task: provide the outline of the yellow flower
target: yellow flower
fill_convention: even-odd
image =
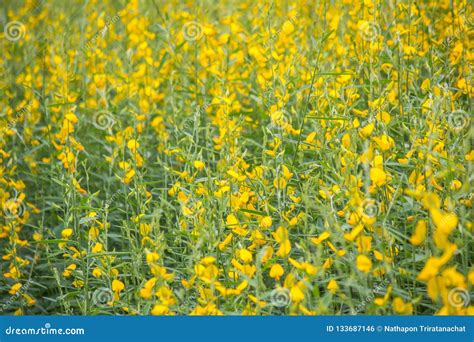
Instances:
[[[119,280],[115,279],[112,282],[112,290],[114,293],[114,300],[118,300],[120,296],[120,292],[124,290],[125,286],[123,282]]]
[[[414,232],[410,239],[411,244],[415,245],[413,246],[418,246],[424,242],[426,238],[427,230],[427,224],[425,220],[420,220],[417,224]]]
[[[387,151],[395,145],[394,140],[390,137],[386,135],[383,135],[379,137],[374,137],[373,139],[379,148],[383,151]]]
[[[369,123],[369,124],[360,129],[359,132],[360,137],[364,139],[370,136],[372,133],[374,129],[374,125],[373,123]]]
[[[353,228],[350,233],[348,233],[344,234],[344,238],[349,241],[354,241],[355,238],[363,231],[364,227],[364,225],[363,224],[359,224]]]
[[[384,297],[378,297],[374,299],[374,303],[379,306],[382,306],[386,304],[388,300],[393,289],[392,285],[389,285],[387,289],[387,291]]]
[[[139,146],[139,143],[134,139],[132,139],[128,141],[127,144],[128,149],[133,153],[136,153]]]
[[[420,87],[420,89],[424,92],[422,93],[426,93],[426,92],[430,87],[430,79],[428,78],[426,79],[424,79]]]
[[[436,275],[437,275],[441,266],[441,262],[439,258],[434,257],[430,257],[427,261],[424,267],[417,277],[418,280],[423,281],[427,281],[434,277]]]
[[[73,229],[69,228],[64,228],[66,229],[63,229],[61,233],[61,237],[64,239],[69,239],[73,234]]]
[[[373,183],[377,186],[381,186],[385,184],[387,177],[386,173],[380,168],[376,167],[378,168],[371,168],[370,171],[370,178]]]
[[[283,175],[284,179],[288,181],[289,180],[292,178],[293,174],[289,169],[287,166],[283,165]]]
[[[209,256],[202,258],[200,262],[201,264],[206,265],[210,265],[215,263],[216,262],[216,258],[213,256]]]
[[[315,245],[319,245],[322,242],[327,239],[331,236],[330,232],[326,231],[324,231],[319,237],[311,238],[311,240]]]
[[[368,273],[372,268],[372,262],[367,256],[363,255],[358,255],[356,261],[356,266],[358,270],[364,272],[364,273]]]
[[[150,234],[151,230],[151,225],[146,223],[140,223],[139,228],[140,234],[144,236],[146,236]]]
[[[294,32],[294,27],[293,23],[289,20],[286,20],[282,26],[282,32],[283,32],[287,35],[289,35]]]
[[[272,218],[270,216],[266,216],[261,220],[260,225],[263,228],[270,228],[272,225]]]
[[[99,267],[95,267],[92,272],[92,275],[96,278],[100,278],[102,276],[102,272]]]
[[[25,293],[22,294],[23,297],[26,301],[28,306],[32,306],[32,305],[36,304],[36,300],[34,299],[29,295]]]
[[[389,113],[385,111],[381,111],[376,114],[376,118],[377,120],[382,122],[386,124],[387,124],[391,121],[391,117]]]
[[[99,253],[103,251],[103,245],[101,243],[97,242],[94,246],[91,251],[93,252],[91,253]]]
[[[332,279],[331,279],[328,284],[327,289],[331,292],[329,293],[335,294],[339,288],[338,284],[337,284],[336,280]]]
[[[433,222],[440,231],[447,235],[451,233],[454,228],[456,228],[456,227],[458,223],[458,219],[455,213],[446,213],[442,211],[435,208],[434,208],[430,210],[431,217],[433,221]]]
[[[238,226],[239,224],[239,222],[237,218],[234,214],[229,214],[226,219],[226,223],[230,228],[234,228],[234,226]]]
[[[151,264],[157,261],[160,257],[158,253],[154,252],[147,252],[146,255],[146,260],[148,264]]]
[[[194,213],[192,209],[187,207],[188,206],[182,206],[182,212],[184,216],[190,216],[194,214],[192,213]]]
[[[399,314],[406,315],[411,315],[413,312],[413,305],[410,303],[405,303],[402,298],[398,297],[396,297],[393,301],[392,305],[395,312]]]
[[[227,173],[230,176],[234,179],[240,182],[244,181],[246,178],[246,176],[244,175],[240,175],[236,172],[233,170],[228,170]]]
[[[122,180],[125,184],[129,184],[133,178],[135,174],[135,170],[133,169],[129,169],[125,174]]]
[[[223,251],[226,247],[232,240],[233,238],[233,234],[231,233],[229,233],[224,240],[220,243],[219,243],[218,247],[220,251]]]
[[[151,311],[150,310],[151,315],[166,315],[170,313],[170,310],[168,306],[161,304],[155,304]]]
[[[9,294],[14,295],[19,291],[22,286],[22,284],[21,283],[17,283],[13,285],[12,285],[9,291]]]
[[[153,289],[157,281],[157,278],[153,277],[145,283],[142,289],[140,289],[140,296],[145,299],[149,299],[151,298],[153,293]]]
[[[277,264],[273,264],[270,271],[270,277],[274,279],[279,280],[284,273],[284,269],[283,268],[280,264],[276,263]]]
[[[299,302],[303,301],[305,296],[304,293],[300,287],[301,286],[296,285],[291,288],[290,293],[291,301],[295,303],[299,303]]]
[[[242,262],[246,263],[250,263],[252,261],[253,257],[252,258],[252,253],[247,250],[247,249],[244,248],[239,250],[239,257],[242,261]]]
[[[71,264],[66,267],[66,268],[63,272],[63,276],[66,278],[70,277],[74,270],[76,270],[77,266],[76,264]]]
[[[287,183],[285,179],[286,178],[280,177],[279,178],[275,178],[273,184],[275,188],[280,189],[284,189],[286,187]]]
[[[289,239],[288,230],[284,227],[280,226],[272,235],[273,235],[275,239],[280,245],[280,247],[276,254],[281,257],[285,257],[286,256],[290,253],[291,249],[291,244]]]
[[[199,160],[195,160],[194,163],[193,162],[195,168],[199,170],[203,170],[205,167],[205,163]]]

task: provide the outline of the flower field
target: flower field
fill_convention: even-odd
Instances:
[[[1,3],[0,165],[0,310],[2,314],[153,315],[446,315],[474,315],[473,134],[472,122],[474,19],[472,2],[455,0],[388,0],[214,1],[154,0],[106,1],[14,0]]]

